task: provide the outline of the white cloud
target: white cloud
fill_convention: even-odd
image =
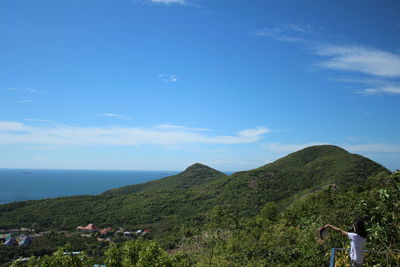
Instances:
[[[315,33],[315,28],[310,25],[305,24],[301,24],[297,23],[298,24],[292,23],[288,23],[290,24],[281,24],[281,26],[284,30],[285,29],[295,32],[304,33]]]
[[[400,85],[394,85],[392,86],[387,86],[372,88],[367,88],[357,92],[360,93],[368,95],[385,94],[400,94]]]
[[[217,136],[212,138],[212,143],[222,143],[226,144],[245,143],[251,143],[256,142],[262,139],[264,135],[265,134],[272,131],[264,127],[260,127],[260,128],[251,129],[247,129],[239,132],[236,136]]]
[[[328,58],[327,60],[323,61],[318,64],[320,67],[344,71],[358,72],[370,75],[387,78],[396,78],[400,77],[400,55],[367,47],[361,46],[327,45],[314,48],[314,53],[320,56]]]
[[[390,152],[396,153],[400,153],[400,144],[396,144],[374,143],[369,143],[367,144],[359,144],[353,145],[343,144],[339,146],[353,153],[362,152],[373,152],[392,153]],[[273,143],[263,144],[262,147],[263,149],[274,152],[287,153],[291,153],[311,146],[320,145],[328,145],[331,143],[317,142],[309,142],[311,143],[297,144],[289,144]]]
[[[15,102],[20,103],[32,103],[37,101],[34,100],[18,100]]]
[[[331,43],[326,43],[322,45],[315,37],[328,38],[320,34],[321,27],[317,28],[303,24],[280,24],[279,26],[266,28],[252,32],[254,36],[263,36],[271,38],[277,41],[295,43],[301,43],[302,46],[321,58],[325,58],[316,65],[320,68],[330,69],[347,73],[356,74],[361,74],[365,77],[359,78],[354,78],[350,77],[338,79],[338,81],[363,84],[363,88],[356,89],[355,92],[367,95],[400,94],[400,86],[399,82],[389,82],[389,79],[396,79],[400,78],[400,54],[360,45],[347,45]]]
[[[178,82],[178,77],[177,79],[176,75],[170,75],[162,74],[158,74],[159,78],[160,77],[163,82],[168,83],[173,83]]]
[[[346,83],[350,83],[359,84],[367,88],[359,89],[361,90],[356,90],[355,93],[358,93],[366,95],[371,95],[396,94],[400,94],[400,83],[386,80],[385,79],[361,78],[351,78],[345,77],[347,78],[337,78],[333,80]]]
[[[44,93],[44,91],[42,91],[30,88],[25,88],[25,92],[34,93]]]
[[[208,166],[223,167],[221,168],[227,167],[231,168],[233,166],[237,167],[238,166],[255,166],[257,167],[262,165],[265,164],[262,160],[260,161],[248,161],[241,159],[237,159],[239,160],[216,160],[204,161],[204,164]]]
[[[287,24],[281,24],[277,26],[273,27],[266,27],[259,30],[253,31],[250,33],[256,36],[260,36],[267,37],[271,38],[277,41],[295,43],[304,41],[303,38],[305,34],[310,34],[315,33],[314,27],[304,24],[300,24],[291,23]]]
[[[188,1],[186,0],[131,0],[132,3],[137,4],[153,4],[170,5],[187,5],[188,3]]]
[[[168,5],[173,4],[178,4],[182,5],[186,4],[186,1],[184,0],[150,0],[151,3],[160,4],[164,4]]]
[[[28,118],[23,120],[33,122],[46,123],[55,123],[54,121],[43,119],[38,119]]]
[[[302,40],[301,38],[297,37],[290,36],[281,32],[278,28],[263,28],[263,29],[255,31],[252,32],[252,34],[256,36],[269,37],[274,39],[277,41],[294,43],[297,42],[301,42]]]
[[[159,125],[156,125],[155,128],[167,130],[178,130],[195,131],[211,131],[210,129],[200,128],[193,128],[184,126],[168,124],[163,124]]]
[[[396,153],[400,153],[400,144],[392,144],[376,143],[372,143],[370,144],[366,144],[352,145],[344,146],[345,149],[352,152],[377,152]]]
[[[132,119],[128,116],[123,114],[109,113],[105,113],[103,114],[97,114],[96,116],[102,117],[115,118],[123,120],[128,120],[128,121]]]
[[[31,88],[27,88],[15,87],[10,87],[12,88],[7,88],[4,90],[11,91],[16,91],[26,93],[45,93],[45,91],[43,91]]]
[[[32,129],[30,127],[18,122],[6,121],[0,121],[0,132],[12,132],[17,131],[15,132],[28,131]]]
[[[290,153],[303,149],[307,147],[319,145],[325,145],[329,143],[317,142],[313,142],[301,144],[284,144],[276,142],[274,143],[270,143],[262,145],[262,148],[267,150],[269,151],[283,153]]]
[[[245,138],[252,138],[257,137],[263,134],[270,132],[271,130],[268,129],[264,127],[258,127],[260,128],[251,129],[247,129],[239,132],[238,135]]]
[[[183,127],[178,129],[171,128],[167,131],[156,127],[148,128],[122,127],[73,127],[67,126],[37,127],[29,126],[16,122],[9,122],[0,122],[0,144],[30,144],[53,145],[78,145],[82,146],[93,145],[118,145],[125,146],[145,144],[158,145],[202,144],[229,144],[252,143],[256,142],[262,139],[269,130],[265,128],[248,129],[241,131],[235,135],[229,136],[217,136],[207,135],[192,130],[197,128],[187,128]],[[21,131],[23,130],[25,134],[15,133],[15,131]]]

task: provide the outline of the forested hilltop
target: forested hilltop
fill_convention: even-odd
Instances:
[[[162,248],[151,241],[136,240],[120,245],[126,248],[119,252],[118,247],[111,247],[102,259],[109,266],[121,266],[124,257],[139,261],[140,256],[125,255],[122,251],[139,250],[151,247],[160,254],[160,261],[165,260],[165,265],[207,265],[211,263],[222,266],[326,266],[331,247],[346,247],[347,241],[333,233],[329,240],[322,245],[315,243],[314,232],[320,226],[328,223],[347,228],[355,217],[365,218],[370,234],[369,248],[384,250],[393,250],[399,247],[399,173],[392,174],[382,166],[364,157],[350,153],[336,146],[313,146],[291,154],[274,162],[253,170],[235,173],[229,176],[201,164],[195,164],[179,174],[143,184],[113,189],[96,196],[81,196],[12,203],[0,206],[0,228],[26,227],[43,230],[74,230],[77,226],[92,223],[101,227],[123,227],[127,229],[149,228],[152,232],[151,236]],[[168,256],[162,249],[174,249],[174,256]],[[115,265],[111,263],[118,253],[121,261]],[[371,261],[380,261],[376,258],[370,257]]]

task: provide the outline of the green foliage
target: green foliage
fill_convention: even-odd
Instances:
[[[14,261],[11,265],[11,267],[23,266],[32,267],[92,267],[94,263],[93,264],[93,259],[84,254],[74,255],[70,252],[72,252],[72,248],[68,243],[67,245],[58,249],[53,255],[49,256],[46,255],[40,258],[32,257],[26,262],[19,260]]]
[[[315,192],[296,200],[287,208],[278,213],[274,203],[268,203],[263,207],[258,215],[253,218],[245,220],[237,220],[234,227],[225,224],[232,221],[232,215],[229,210],[220,207],[210,211],[207,227],[202,234],[192,236],[183,240],[180,246],[183,251],[189,252],[197,266],[209,266],[210,262],[215,266],[326,266],[329,261],[331,247],[338,247],[349,248],[349,239],[333,232],[328,240],[321,244],[316,242],[315,232],[319,227],[328,223],[336,225],[346,230],[350,227],[355,218],[361,218],[365,220],[369,236],[366,249],[374,251],[396,251],[400,246],[399,224],[400,220],[399,199],[400,171],[387,176],[379,175],[371,180],[365,191],[360,192],[358,187],[349,191],[340,189],[335,186],[327,187],[323,190]],[[384,253],[366,253],[365,266],[387,266],[387,261],[394,266],[400,265],[400,258],[399,254],[390,254],[387,259]],[[339,266],[348,266],[348,253],[344,251],[338,253],[336,258]]]
[[[45,229],[73,229],[78,225],[93,223],[99,226],[120,226],[130,229],[152,228],[152,235],[158,242],[142,240],[131,241],[109,247],[105,254],[105,263],[110,266],[230,266],[326,266],[331,247],[346,247],[349,241],[334,233],[323,245],[315,242],[314,233],[319,226],[329,223],[347,230],[355,218],[364,218],[369,232],[368,249],[391,251],[399,247],[400,211],[400,172],[391,173],[380,165],[358,155],[351,154],[335,146],[315,146],[294,153],[277,161],[254,170],[236,173],[228,176],[197,163],[180,174],[144,184],[115,189],[98,196],[82,196],[13,203],[0,206],[0,228],[28,226],[33,226]],[[368,264],[380,262],[379,256],[368,256]],[[173,249],[178,247],[171,256],[161,248]]]
[[[244,217],[255,216],[266,203],[274,201],[280,209],[295,199],[316,190],[320,190],[329,184],[333,183],[346,189],[364,183],[369,177],[381,172],[388,172],[385,168],[363,157],[351,154],[337,147],[331,146],[314,146],[289,155],[277,161],[254,170],[236,173],[229,176],[200,164],[195,164],[180,174],[147,183],[114,189],[97,196],[80,196],[13,203],[0,206],[0,228],[29,227],[37,227],[41,229],[59,230],[66,229],[71,230],[80,225],[92,223],[100,227],[114,227],[137,228],[144,224],[153,229],[153,235],[161,239],[164,245],[170,244],[175,239],[174,235],[178,232],[182,224],[197,226],[205,225],[204,216],[215,206],[231,207],[237,216]]]
[[[223,173],[201,164],[197,163],[187,168],[185,171],[184,171],[176,175],[153,181],[141,184],[121,187],[121,188],[112,189],[105,192],[102,194],[129,194],[148,191],[159,191],[183,189],[187,189],[201,185],[212,181],[218,178],[227,176]]]
[[[390,251],[400,248],[400,191],[400,171],[398,171],[380,180],[380,185],[382,188],[370,190],[363,195],[363,199],[359,204],[358,208],[368,219],[369,240],[374,244],[374,249],[381,250],[386,250]]]
[[[189,258],[185,254],[181,253],[171,256],[166,253],[155,241],[147,241],[139,239],[135,241],[128,241],[119,246],[113,245],[106,252],[105,264],[109,267],[139,267],[162,266],[168,267],[169,266],[190,266],[191,262]]]
[[[115,245],[110,246],[105,253],[106,257],[104,263],[109,267],[173,267],[187,267],[192,266],[193,263],[187,255],[181,252],[174,255],[169,255],[154,241],[139,240],[133,241],[128,241],[123,243],[119,246]],[[68,244],[67,245],[59,248],[54,254],[41,257],[30,257],[29,261],[15,260],[11,265],[11,267],[17,267],[21,266],[32,267],[92,267],[94,263],[93,259],[84,254],[73,255],[71,252],[72,247]]]
[[[104,246],[106,245],[105,242],[100,242],[93,237],[81,237],[78,233],[68,234],[68,236],[63,233],[50,233],[52,234],[47,234],[40,237],[35,237],[32,242],[29,246],[24,246],[20,247],[13,246],[11,247],[0,245],[0,265],[18,257],[28,257],[33,256],[40,257],[45,255],[49,255],[55,252],[58,247],[62,247],[68,244],[70,245],[72,251],[85,251],[89,255],[95,258],[101,257],[102,251]]]

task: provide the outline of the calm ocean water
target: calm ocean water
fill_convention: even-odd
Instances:
[[[179,173],[176,171],[116,171],[94,170],[60,170],[0,169],[0,204],[17,201],[30,200],[45,198],[50,198],[63,196],[82,195],[93,195],[101,193],[109,189],[128,185],[141,183],[173,175]]]

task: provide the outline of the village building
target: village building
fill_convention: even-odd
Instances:
[[[25,235],[21,235],[19,239],[18,238],[18,242],[19,246],[28,246],[31,242],[32,241],[30,237]]]
[[[106,228],[105,228],[101,230],[100,231],[100,235],[105,236],[106,236],[112,233],[113,229],[110,227]]]
[[[3,243],[8,239],[11,238],[11,234],[0,234],[0,242],[4,242]]]
[[[76,230],[81,231],[88,232],[92,232],[97,230],[97,229],[96,225],[95,227],[94,224],[88,224],[88,225],[84,227],[82,226],[78,226],[76,229]]]
[[[12,237],[9,238],[8,237],[4,243],[4,245],[9,246],[13,246],[17,244],[18,243],[16,239]]]

